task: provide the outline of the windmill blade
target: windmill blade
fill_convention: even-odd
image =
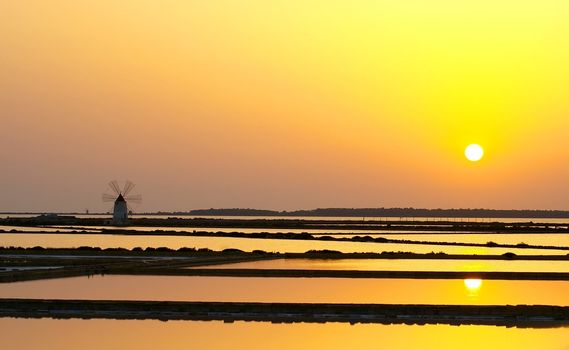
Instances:
[[[115,201],[117,197],[116,195],[112,195],[104,193],[103,195],[102,193],[102,198],[103,202],[113,202]]]
[[[133,207],[133,205],[128,203],[127,201],[127,210],[129,214],[133,213],[134,212]]]
[[[142,200],[142,196],[139,194],[135,195],[126,196],[124,197],[127,202],[133,203],[140,204]]]
[[[115,180],[108,182],[110,188],[118,195],[121,193],[120,187],[117,181]]]
[[[123,192],[122,191],[123,196],[127,196],[132,190],[135,186],[135,184],[128,180],[127,180],[124,187]]]
[[[138,207],[141,203],[142,197],[139,195],[133,195],[135,196],[130,196],[131,199],[126,199],[125,197],[128,213],[136,211],[133,209],[138,208]]]

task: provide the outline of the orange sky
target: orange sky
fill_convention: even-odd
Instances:
[[[569,158],[567,82],[569,78],[569,3],[560,0],[455,2],[450,0],[418,1],[261,1],[116,1],[28,0],[0,2],[0,180],[0,211],[57,211],[108,210],[99,198],[110,179],[132,179],[145,200],[138,210],[182,210],[213,207],[250,207],[278,209],[325,207],[376,207],[387,206],[525,208],[569,209]],[[487,155],[480,163],[470,163],[463,156],[464,147],[473,142],[482,144]]]

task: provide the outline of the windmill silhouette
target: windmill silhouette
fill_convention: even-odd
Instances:
[[[113,218],[111,223],[117,225],[125,225],[128,221],[128,215],[131,211],[131,207],[130,203],[139,203],[143,200],[141,194],[133,195],[131,193],[135,186],[135,184],[127,180],[122,188],[116,180],[112,180],[108,185],[115,194],[103,194],[102,196],[103,202],[114,202],[113,211]]]

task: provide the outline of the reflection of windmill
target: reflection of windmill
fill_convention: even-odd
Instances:
[[[142,199],[141,195],[133,195],[129,193],[135,188],[135,184],[127,180],[122,190],[117,181],[109,181],[109,186],[113,191],[116,195],[107,194],[103,194],[103,202],[114,202],[112,224],[126,224],[128,219],[128,215],[130,211],[130,207],[129,203],[140,203]]]

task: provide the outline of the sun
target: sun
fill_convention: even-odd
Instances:
[[[467,146],[465,150],[465,154],[466,158],[470,161],[475,162],[479,161],[484,156],[484,152],[483,148],[479,145],[477,144],[471,144]]]

